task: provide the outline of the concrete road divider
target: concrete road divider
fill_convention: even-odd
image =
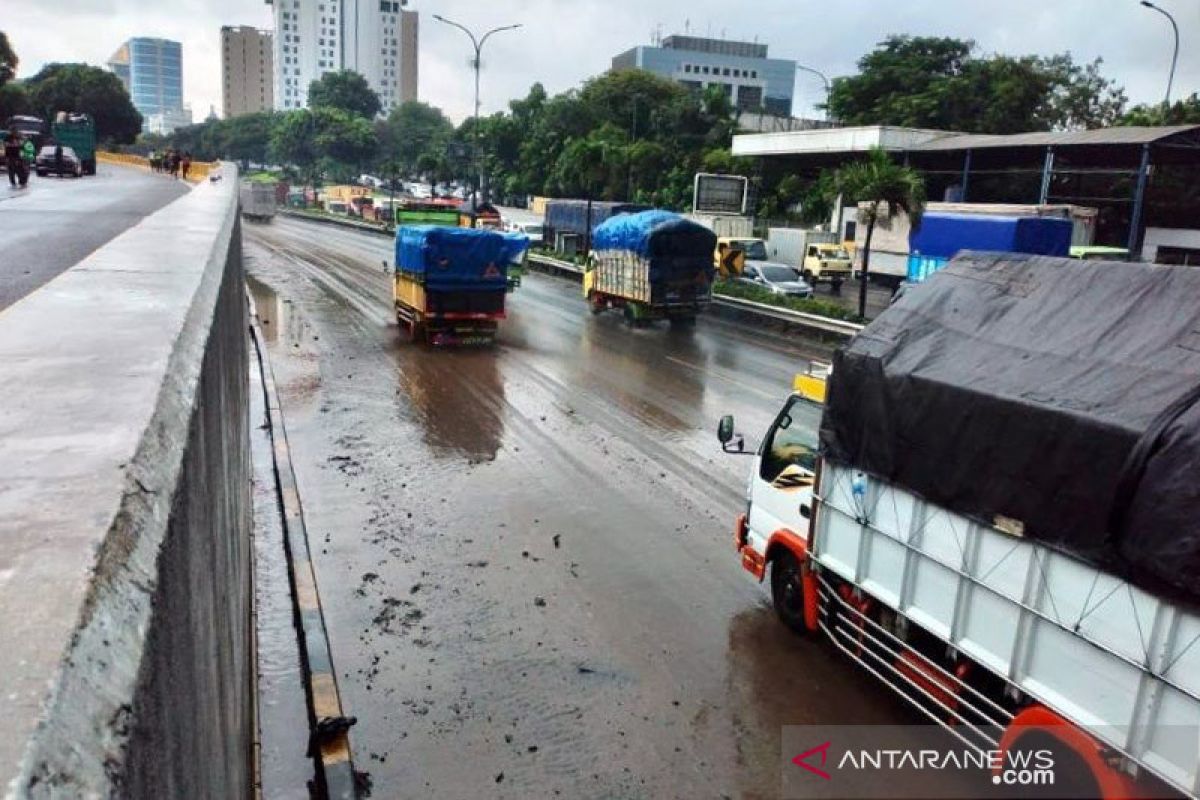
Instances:
[[[225,166],[223,181],[204,184],[122,234],[0,316],[0,523],[0,713],[6,728],[0,743],[0,785],[10,797],[247,798],[253,796],[253,747],[247,319],[234,168]]]

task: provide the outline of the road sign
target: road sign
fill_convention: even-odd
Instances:
[[[724,214],[745,215],[748,189],[748,179],[742,176],[696,173],[694,187],[693,213]]]

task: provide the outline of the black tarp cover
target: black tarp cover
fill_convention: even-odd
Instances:
[[[914,287],[836,354],[820,436],[826,458],[862,469],[948,509],[992,523],[1000,516],[1021,522],[1025,534],[1127,577],[1149,589],[1200,599],[1200,342],[1200,268],[965,252],[924,285]]]

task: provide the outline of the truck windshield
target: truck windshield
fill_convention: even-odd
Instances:
[[[814,474],[819,443],[818,434],[822,410],[819,405],[799,397],[793,397],[785,408],[768,434],[762,446],[760,476],[769,483],[774,483],[788,467],[797,467],[808,475]]]
[[[731,243],[734,248],[741,249],[745,254],[746,260],[753,261],[766,261],[768,257],[765,245],[761,240],[738,240]]]

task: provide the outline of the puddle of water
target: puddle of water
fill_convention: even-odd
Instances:
[[[284,327],[285,305],[279,296],[271,287],[252,276],[248,274],[246,278],[247,285],[255,304],[260,321],[260,326],[266,340],[271,343],[278,341],[280,329]]]
[[[306,756],[308,724],[308,712],[282,527],[274,479],[270,431],[259,427],[266,419],[261,382],[257,362],[252,360],[251,371],[254,541],[260,754],[260,778],[263,798],[308,798],[307,783],[313,776],[313,764]]]

